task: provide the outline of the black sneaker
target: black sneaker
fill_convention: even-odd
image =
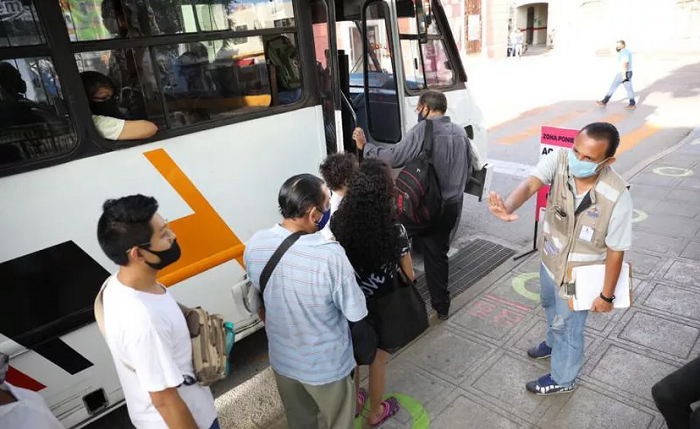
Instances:
[[[627,110],[634,110],[636,109],[636,105],[635,103],[631,103],[629,104],[624,108]]]
[[[530,392],[536,395],[541,396],[551,395],[565,393],[570,393],[574,391],[576,387],[575,384],[568,386],[562,386],[555,383],[550,374],[547,374],[536,380],[526,383],[526,389]]]
[[[601,107],[606,107],[607,103],[605,100],[599,100],[594,102],[596,103],[596,104]]]
[[[552,349],[551,347],[547,346],[546,342],[542,341],[539,345],[528,350],[527,353],[530,358],[537,359],[545,359],[551,357]]]
[[[449,318],[449,312],[443,313],[438,312],[437,314],[440,321],[447,321]]]

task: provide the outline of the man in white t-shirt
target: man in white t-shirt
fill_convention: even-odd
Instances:
[[[614,293],[624,261],[624,253],[631,248],[633,206],[627,183],[612,168],[620,139],[618,130],[610,123],[597,122],[587,125],[577,134],[572,150],[554,151],[542,159],[534,171],[504,202],[498,194],[492,193],[489,198],[489,208],[496,217],[508,223],[517,219],[516,211],[543,186],[551,184],[545,216],[542,222],[539,250],[542,261],[540,272],[540,293],[548,324],[546,340],[527,351],[528,356],[534,359],[551,358],[551,372],[526,384],[526,389],[538,396],[572,392],[576,387],[575,381],[583,365],[584,351],[584,328],[589,311],[571,311],[567,298],[574,293],[568,269],[578,266],[606,264],[605,277],[601,281],[602,291],[592,304],[590,312],[609,312],[613,309]]]
[[[130,418],[136,429],[219,429],[213,398],[209,388],[198,385],[194,377],[191,342],[185,319],[177,303],[168,290],[157,282],[158,271],[179,260],[180,250],[175,236],[166,220],[157,213],[158,203],[154,198],[140,195],[105,201],[97,232],[99,244],[107,256],[119,266],[119,272],[110,278],[103,294],[105,334],[123,389]]]
[[[319,170],[327,186],[331,190],[330,203],[330,215],[331,219],[341,202],[353,177],[359,168],[359,164],[356,155],[351,153],[338,153],[327,156],[320,166]],[[335,238],[330,230],[330,220],[322,230],[321,233],[326,239],[331,240]]]
[[[9,357],[0,352],[0,429],[64,429],[64,427],[52,413],[42,396],[35,392],[22,388],[16,387],[5,381],[5,379],[9,366]]]

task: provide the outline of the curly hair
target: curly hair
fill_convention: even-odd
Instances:
[[[331,230],[338,242],[343,246],[350,261],[358,273],[369,273],[379,270],[396,259],[394,226],[396,218],[396,208],[394,196],[394,185],[388,165],[379,160],[364,160],[353,180],[350,184],[346,195],[331,219]]]
[[[351,182],[352,178],[357,171],[359,167],[357,159],[355,155],[351,153],[330,154],[321,164],[319,170],[327,186],[332,190],[337,190],[342,187],[347,185]]]

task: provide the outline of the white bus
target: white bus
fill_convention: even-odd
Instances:
[[[421,89],[436,88],[447,94],[451,119],[466,128],[482,160],[486,158],[486,138],[481,116],[468,90],[466,75],[445,14],[438,0],[7,0],[0,0],[0,304],[0,351],[12,356],[8,382],[40,392],[65,427],[79,427],[123,403],[123,395],[107,348],[94,322],[92,304],[101,283],[117,267],[101,252],[96,239],[96,224],[105,199],[138,193],[156,196],[183,249],[182,258],[159,277],[185,305],[199,305],[235,323],[238,341],[262,326],[244,299],[249,287],[241,261],[245,242],[257,230],[271,226],[278,220],[276,197],[280,184],[294,173],[315,172],[327,153],[356,150],[350,136],[355,125],[363,126],[371,142],[395,145],[416,121],[414,110]],[[106,140],[95,127],[80,72],[97,71],[112,80],[119,112],[126,118],[147,119],[160,128],[154,137],[138,141]],[[292,47],[281,62],[270,46],[281,37]],[[484,193],[484,167],[472,193]]]

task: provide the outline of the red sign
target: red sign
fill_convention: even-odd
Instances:
[[[569,149],[573,147],[574,143],[574,139],[579,131],[574,129],[561,128],[546,126],[542,126],[541,131],[540,160],[556,149],[561,148],[565,148]],[[537,196],[536,213],[536,221],[539,222],[547,205],[547,199],[550,186],[543,186],[538,192]]]

